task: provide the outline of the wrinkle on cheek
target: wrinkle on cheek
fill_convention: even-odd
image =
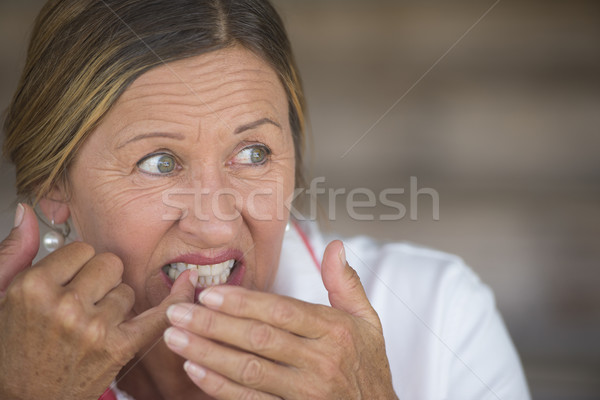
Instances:
[[[282,168],[272,173],[255,181],[251,181],[244,179],[235,182],[235,190],[241,193],[244,200],[244,205],[242,213],[247,216],[249,223],[261,223],[269,221],[287,220],[287,216],[286,199],[293,193],[293,178],[290,180],[290,173]]]
[[[255,190],[262,190],[271,187],[276,188],[280,184],[287,184],[285,180],[289,177],[289,173],[284,171],[276,171],[266,176],[248,177],[236,178],[232,179],[232,185],[236,191],[237,190],[244,194],[248,194]]]
[[[132,178],[120,172],[109,171],[107,170],[95,169],[92,174],[85,177],[85,182],[94,182],[93,186],[89,187],[85,192],[87,192],[87,199],[96,211],[107,215],[114,214],[131,207],[135,203],[143,202],[145,206],[153,202],[161,203],[162,196],[165,191],[175,186],[177,182],[165,179],[157,180],[150,185],[146,182],[141,182],[143,178]]]
[[[113,214],[117,211],[122,211],[126,209],[130,209],[136,205],[143,202],[146,207],[151,202],[158,202],[161,204],[163,194],[166,188],[151,188],[153,189],[143,188],[131,188],[119,191],[120,192],[111,194],[111,205],[105,209],[109,213]]]
[[[274,174],[280,174],[285,172],[293,178],[295,175],[295,156],[289,151],[284,154],[273,156],[264,166],[240,166],[234,165],[230,170],[231,176],[237,179],[258,180],[269,179],[270,176]]]

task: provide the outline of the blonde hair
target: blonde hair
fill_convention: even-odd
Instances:
[[[78,149],[127,87],[140,75],[158,65],[234,45],[240,45],[254,52],[273,67],[279,75],[288,97],[290,122],[296,151],[296,183],[302,183],[302,156],[304,144],[304,98],[301,84],[288,38],[279,15],[267,0],[103,0],[51,0],[43,8],[36,20],[24,69],[17,90],[7,112],[4,126],[5,136],[3,152],[15,165],[17,194],[22,198],[36,201],[50,192],[55,185],[66,182],[68,168]]]

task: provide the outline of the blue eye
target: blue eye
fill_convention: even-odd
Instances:
[[[141,160],[137,165],[139,169],[150,174],[159,175],[164,175],[168,174],[172,172],[176,169],[177,164],[174,156],[167,154],[155,154],[147,157]]]
[[[267,160],[271,152],[269,148],[263,145],[255,145],[243,149],[236,155],[235,160],[236,163],[254,165],[260,165],[264,164]]]

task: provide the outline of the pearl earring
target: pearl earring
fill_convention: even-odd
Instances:
[[[51,222],[48,222],[46,218],[45,219],[42,212],[38,212],[37,208],[34,208],[35,213],[40,221],[51,230],[45,234],[42,239],[42,244],[45,249],[50,253],[58,249],[64,245],[66,240],[70,233],[70,226],[67,221],[59,226],[55,224],[54,218]]]
[[[55,224],[53,219],[50,226],[51,230],[44,235],[43,240],[43,246],[48,252],[52,252],[62,247],[65,243],[65,241],[68,236],[70,232],[70,227],[68,222],[63,223],[64,227],[58,228]]]

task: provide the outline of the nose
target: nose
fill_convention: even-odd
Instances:
[[[240,232],[242,221],[241,212],[243,199],[240,194],[228,185],[226,179],[216,171],[206,171],[193,180],[194,204],[179,221],[179,228],[188,235],[193,242],[199,246],[207,248],[215,248],[227,246]]]

